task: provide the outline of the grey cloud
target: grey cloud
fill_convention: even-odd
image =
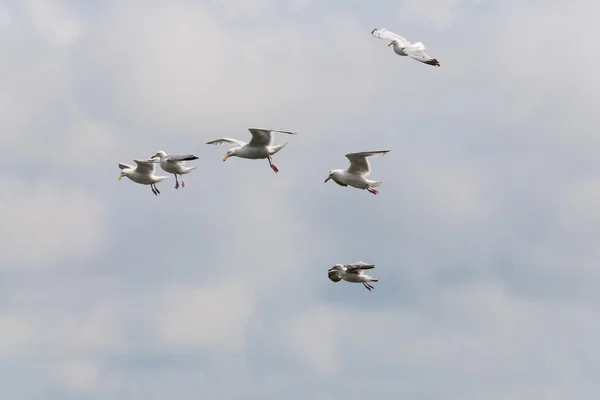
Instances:
[[[322,3],[297,11],[295,3],[263,2],[224,4],[175,2],[164,4],[108,2],[94,8],[28,3],[31,15],[9,3],[10,23],[2,29],[10,39],[0,44],[6,90],[0,96],[6,185],[0,198],[5,229],[0,247],[5,261],[20,268],[2,269],[0,352],[6,357],[0,367],[9,384],[0,388],[3,397],[40,398],[198,398],[320,398],[411,397],[441,399],[590,397],[594,392],[596,292],[597,183],[593,108],[597,95],[592,53],[584,63],[579,45],[589,35],[594,6],[566,9],[558,2],[428,2],[432,7],[376,1],[371,5]],[[161,183],[161,197],[130,181],[117,181],[117,164],[160,151],[192,152],[201,157],[184,190],[174,191],[172,178]],[[222,135],[248,138],[247,127],[256,125],[299,131],[275,160],[282,172],[275,176],[265,162],[234,159],[221,163],[224,149],[203,144]],[[379,196],[322,183],[328,170],[346,165],[346,152],[391,147],[391,153],[372,162],[374,177],[385,181]],[[443,65],[434,69],[397,57],[368,31],[382,25],[423,42]],[[375,263],[380,282],[372,293],[354,285],[331,284],[324,274],[332,263],[361,260]],[[27,252],[32,236],[41,245]],[[356,386],[343,385],[350,373]]]

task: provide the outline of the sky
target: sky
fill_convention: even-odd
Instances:
[[[597,34],[600,3],[590,0],[376,0],[368,1],[298,0],[128,1],[0,1],[0,219],[0,376],[0,399],[37,399],[339,399],[510,400],[595,398],[598,394],[600,277],[600,137],[597,130],[600,85],[591,38]],[[119,176],[118,164],[149,157],[159,151],[196,154],[198,169],[185,177],[186,189],[175,190],[173,175],[158,184],[161,195]],[[220,137],[249,138],[249,126],[297,131],[297,136],[277,136],[276,141],[290,143],[273,158],[281,173],[274,174],[266,160],[222,159],[227,149],[205,144]],[[389,154],[371,159],[371,179],[383,181],[379,195],[323,182],[331,169],[347,167],[346,153],[390,148]],[[426,46],[427,52],[441,62],[439,69],[394,54],[385,41],[370,36],[371,29],[384,27]],[[326,270],[335,264],[361,260],[377,266],[368,273],[379,279],[371,293],[358,284],[330,282]]]

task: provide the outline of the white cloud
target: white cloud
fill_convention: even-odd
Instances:
[[[0,28],[5,28],[10,25],[12,20],[11,15],[9,9],[4,6],[0,5]]]
[[[12,315],[2,315],[0,318],[0,332],[3,332],[0,336],[0,354],[6,355],[9,354],[20,354],[27,346],[34,334],[33,327],[23,317]]]
[[[595,245],[598,197],[593,106],[598,92],[592,63],[578,59],[594,15],[589,9],[553,4],[498,3],[446,0],[402,3],[399,18],[407,30],[386,27],[424,43],[443,64],[437,70],[396,56],[367,32],[395,11],[397,3],[381,3],[358,10],[354,4],[333,5],[309,21],[280,11],[285,8],[275,1],[224,2],[231,22],[214,4],[108,2],[99,10],[60,3],[27,2],[40,41],[16,48],[11,40],[0,47],[5,79],[0,105],[4,167],[15,174],[5,180],[1,199],[3,274],[0,351],[35,390],[46,394],[48,385],[93,394],[120,388],[113,396],[157,398],[215,394],[261,398],[292,392],[303,398],[400,397],[473,400],[480,398],[574,398],[573,388],[588,387],[596,360],[594,311],[598,302],[593,285],[599,255]],[[157,198],[141,187],[117,185],[115,163],[150,154],[159,149],[197,153],[201,158],[186,190],[167,189]],[[203,144],[221,135],[247,139],[251,125],[297,130],[288,147],[274,159],[282,171],[275,176],[264,161],[220,160],[224,150]],[[389,156],[373,162],[373,178],[386,181],[379,196],[322,184],[327,170],[345,164],[345,152],[382,146],[393,148]],[[373,293],[349,284],[332,287],[324,274],[328,264],[356,258],[374,259],[381,283]],[[29,25],[11,12],[6,30],[18,38]],[[360,371],[365,387],[336,385],[349,371]],[[7,267],[56,266],[76,259],[79,268],[56,270]],[[569,43],[556,51],[556,26]],[[278,17],[262,25],[260,17],[272,13]]]
[[[155,329],[157,330],[159,341],[170,350],[179,349],[184,351],[197,350],[214,350],[222,353],[237,352],[243,351],[245,347],[245,335],[248,323],[253,313],[254,301],[251,294],[241,285],[229,283],[219,284],[211,283],[209,278],[204,286],[184,285],[178,285],[167,288],[156,313]]]
[[[0,217],[5,228],[0,237],[0,248],[3,255],[3,268],[47,267],[54,266],[63,261],[83,261],[94,255],[103,244],[104,214],[103,205],[91,196],[78,189],[62,188],[45,183],[40,184],[19,182],[9,178],[4,178],[5,186],[1,200]]]
[[[322,379],[330,378],[339,371],[340,367],[339,351],[353,351],[354,345],[348,337],[337,330],[338,324],[335,312],[323,307],[319,307],[293,316],[279,328],[278,335],[281,335],[283,344],[286,348],[286,354],[297,360],[310,374]]]
[[[46,37],[53,45],[60,46],[64,46],[72,44],[77,38],[81,32],[85,23],[60,0],[51,3],[43,0],[26,0],[24,3],[30,15],[36,29]]]
[[[433,29],[440,31],[448,27],[454,20],[460,7],[464,7],[476,3],[475,1],[471,0],[401,0],[398,10],[398,16],[400,20],[418,24]],[[406,37],[409,41],[414,42],[421,41],[417,38],[411,39],[407,37],[408,33],[395,32]]]
[[[99,376],[99,369],[97,364],[87,361],[72,361],[59,368],[60,379],[62,380],[64,385],[68,390],[80,393],[88,392],[95,388],[98,382]]]

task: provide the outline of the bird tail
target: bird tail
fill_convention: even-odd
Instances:
[[[284,143],[284,144],[272,146],[271,148],[273,152],[272,154],[274,155],[275,154],[285,147],[288,143]]]
[[[194,170],[198,168],[198,166],[193,166],[191,167],[187,167],[189,168],[189,172],[190,171]]]
[[[369,184],[371,187],[378,187],[380,186],[385,182],[381,181],[373,181],[369,182]]]
[[[374,278],[370,278],[372,279],[369,281],[374,282],[379,282],[379,280]]]

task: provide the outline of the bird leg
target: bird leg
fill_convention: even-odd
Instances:
[[[152,183],[151,186],[153,193],[156,195],[160,194],[160,192],[154,183]]]
[[[179,183],[177,178],[177,174],[174,174],[176,181],[175,189],[178,189],[179,187]]]
[[[276,174],[277,173],[279,172],[279,171],[277,167],[272,163],[272,159],[271,156],[268,156],[267,158],[269,162],[270,166]]]
[[[152,183],[150,185],[152,191],[155,196],[157,196],[157,194]]]
[[[363,282],[364,287],[368,289],[370,291],[372,290],[372,286],[371,286],[365,282]]]
[[[375,189],[370,187],[366,189],[368,190],[368,191],[373,194],[376,195],[378,194],[378,191]]]
[[[181,181],[181,187],[184,188],[185,186],[184,180],[182,175],[180,173]]]

